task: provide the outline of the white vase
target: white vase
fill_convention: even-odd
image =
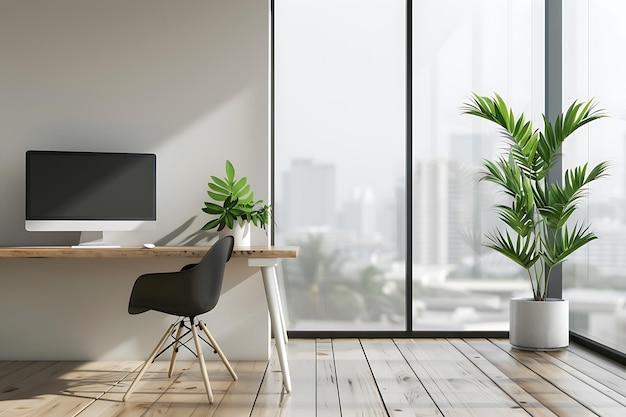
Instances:
[[[232,229],[226,228],[222,229],[219,233],[220,238],[224,236],[231,235],[234,237],[234,247],[250,247],[250,222],[245,222],[241,225],[236,221]]]
[[[515,298],[510,300],[510,344],[515,348],[525,350],[558,350],[569,346],[569,305],[568,300],[556,299],[548,299],[544,301],[536,301],[531,298]]]

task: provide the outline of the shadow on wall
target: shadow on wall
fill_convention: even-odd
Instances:
[[[210,232],[203,230],[194,230],[192,231],[188,230],[194,223],[197,216],[193,216],[185,222],[179,227],[175,229],[166,235],[156,240],[155,244],[158,246],[166,246],[170,245],[183,246],[199,246],[212,244],[218,236],[218,233],[214,232]]]

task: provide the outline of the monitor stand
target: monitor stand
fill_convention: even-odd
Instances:
[[[89,248],[99,249],[110,248],[119,248],[119,245],[104,245],[103,232],[101,231],[84,231],[80,233],[79,245],[72,245],[72,249],[80,248],[78,249]]]

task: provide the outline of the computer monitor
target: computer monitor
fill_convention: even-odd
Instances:
[[[154,228],[156,223],[156,155],[145,153],[50,151],[31,150],[26,152],[26,205],[25,228],[29,231],[81,231],[80,245],[102,245],[102,231],[127,231]]]

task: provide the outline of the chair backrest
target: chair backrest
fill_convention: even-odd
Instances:
[[[231,236],[225,236],[213,245],[199,263],[176,272],[151,273],[142,275],[136,280],[131,293],[128,310],[129,314],[139,314],[149,310],[153,310],[179,316],[194,317],[213,309],[219,300],[227,261],[231,258],[235,238]]]
[[[233,236],[225,236],[216,242],[198,264],[190,268],[180,272],[182,280],[188,280],[188,300],[190,310],[197,310],[197,315],[212,310],[218,302],[220,296],[226,265],[232,254],[234,244],[234,240]]]

